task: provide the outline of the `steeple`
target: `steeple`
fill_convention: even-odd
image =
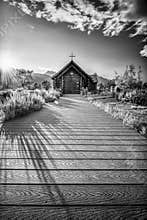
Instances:
[[[76,57],[73,53],[69,56],[71,59],[72,62],[75,57]]]

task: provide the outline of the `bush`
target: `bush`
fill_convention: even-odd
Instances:
[[[119,95],[118,100],[126,102],[129,102],[134,104],[143,106],[147,106],[147,91],[143,90],[135,90],[131,91],[123,92],[119,93]]]
[[[141,123],[146,123],[147,121],[147,109],[141,109],[137,108],[139,109],[133,109],[129,111],[128,111],[123,120],[123,124],[133,128],[139,129],[138,128]]]
[[[132,102],[135,104],[143,106],[147,106],[147,92],[143,92],[138,94],[132,98]]]
[[[140,123],[137,130],[138,130],[139,133],[146,137],[147,137],[147,123]]]
[[[50,94],[50,91],[43,89],[38,91],[40,91],[40,94],[44,99],[46,103],[50,102],[54,102],[56,99],[56,97],[54,95]],[[37,93],[39,92],[35,90]]]
[[[60,91],[54,90],[56,89],[52,89],[49,91],[49,95],[54,98],[57,99],[59,99],[61,95]]]
[[[44,89],[38,90],[40,89],[35,89],[37,90],[34,90],[36,94],[41,95],[44,99],[46,103],[51,102],[53,102],[57,100],[61,95],[60,91],[59,91],[52,89],[48,90]]]
[[[93,102],[90,98],[89,101],[102,110],[103,110],[108,113],[114,118],[121,119],[123,122],[123,124],[129,127],[134,128],[147,138],[147,107],[139,106],[134,106],[130,103],[111,102],[105,102],[105,100],[93,100]]]
[[[13,118],[22,116],[30,112],[40,110],[45,102],[52,102],[56,100],[60,97],[60,92],[57,91],[52,89],[53,90],[48,91],[44,89],[26,90],[23,89],[25,88],[20,88],[14,91],[12,90],[6,91],[1,91],[0,94],[0,124],[5,120],[3,119],[8,120],[13,119]]]
[[[5,115],[5,120],[7,120],[24,115],[32,111],[37,111],[41,109],[44,103],[44,100],[41,95],[38,94],[34,92],[28,91],[30,90],[25,90],[21,91],[15,90],[17,91],[11,91],[11,93],[10,98],[3,103],[1,108]]]

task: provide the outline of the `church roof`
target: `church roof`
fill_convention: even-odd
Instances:
[[[52,77],[54,79],[61,75],[62,75],[72,67],[76,69],[78,71],[83,75],[84,75],[88,78],[93,82],[94,82],[93,78],[84,71],[77,63],[72,60],[66,65],[58,72]]]

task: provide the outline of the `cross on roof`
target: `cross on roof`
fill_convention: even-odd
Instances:
[[[77,56],[73,55],[73,52],[69,57],[70,57],[72,61],[73,59],[74,58]]]

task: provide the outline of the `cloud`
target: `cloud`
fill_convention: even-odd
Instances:
[[[147,37],[147,0],[49,0],[51,1],[43,0],[18,0],[20,1],[12,0],[3,0],[8,2],[12,5],[19,8],[25,13],[38,18],[44,18],[49,21],[54,22],[66,22],[71,29],[78,29],[82,31],[86,31],[89,33],[95,30],[101,29],[104,35],[112,37],[117,36],[123,31],[128,30],[132,32],[128,37],[142,36],[142,40],[145,44]],[[147,56],[142,52],[144,49],[139,53],[143,56]]]
[[[138,22],[137,20],[133,26],[135,27],[135,32],[131,34],[130,33],[130,37],[134,37],[140,35],[144,36],[143,40],[143,42],[145,38],[146,40],[147,32],[147,22],[142,20],[138,20]]]
[[[38,70],[40,73],[44,73],[48,71],[49,69],[46,67],[39,66],[38,69]]]
[[[147,45],[143,46],[145,47],[140,51],[141,56],[147,57]]]

